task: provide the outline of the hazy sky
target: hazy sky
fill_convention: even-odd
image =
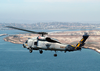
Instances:
[[[3,22],[10,23],[26,23],[43,22],[100,22],[100,0],[0,0],[0,22],[3,23]]]

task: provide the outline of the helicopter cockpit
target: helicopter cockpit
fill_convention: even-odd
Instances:
[[[27,41],[24,43],[28,43],[28,39]]]

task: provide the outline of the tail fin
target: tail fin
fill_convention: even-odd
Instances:
[[[86,32],[83,36],[83,37],[77,44],[75,48],[76,49],[81,47],[84,46],[85,43],[84,43],[89,36]]]

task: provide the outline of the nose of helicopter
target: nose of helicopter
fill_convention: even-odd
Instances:
[[[28,46],[28,39],[23,45],[24,48],[27,48]]]
[[[29,47],[27,43],[24,43],[23,46],[24,48],[28,48]]]
[[[26,48],[25,44],[23,44],[23,47]]]

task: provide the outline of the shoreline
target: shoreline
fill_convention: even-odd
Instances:
[[[91,49],[99,53],[100,53],[100,49],[95,48],[93,47],[89,47],[89,49]]]
[[[5,36],[9,34],[0,34],[0,38],[1,36]]]
[[[83,47],[86,49],[90,49],[95,51],[100,54],[100,49],[98,49],[94,47]]]

